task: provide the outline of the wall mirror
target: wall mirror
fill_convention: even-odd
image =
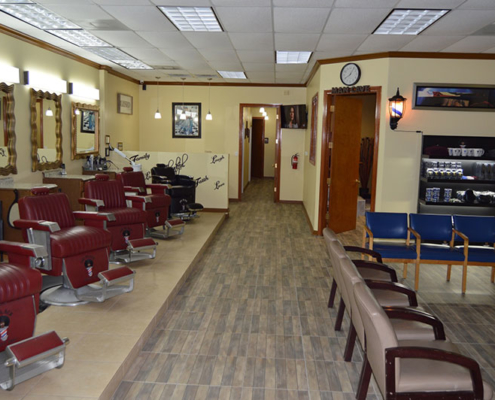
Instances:
[[[0,147],[0,175],[17,174],[16,161],[16,156],[15,143],[16,139],[15,132],[15,122],[14,107],[15,103],[14,98],[14,85],[9,86],[4,83],[0,83],[0,131],[1,129],[0,136],[1,140]]]
[[[62,110],[61,101],[61,95],[57,95],[53,93],[31,90],[31,126],[32,134],[31,138],[32,144],[32,171],[41,171],[51,169],[60,168],[62,161],[62,137],[61,114]]]
[[[71,159],[77,159],[84,158],[90,155],[99,155],[99,107],[94,105],[75,103],[73,102],[71,106],[71,116],[72,128],[71,126],[72,139],[71,146],[72,150]]]

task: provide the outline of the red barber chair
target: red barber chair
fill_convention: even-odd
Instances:
[[[110,262],[119,264],[122,263],[128,263],[145,259],[155,259],[157,242],[150,238],[144,238],[147,213],[141,209],[131,207],[127,207],[127,201],[144,204],[151,201],[147,196],[126,196],[121,182],[116,180],[109,180],[109,176],[105,174],[97,174],[96,179],[85,183],[85,194],[86,198],[80,199],[80,203],[85,205],[87,210],[103,212],[114,214],[115,220],[107,222],[107,229],[112,234]]]
[[[106,229],[106,224],[114,220],[113,215],[108,213],[72,212],[67,195],[63,193],[49,194],[47,188],[37,188],[32,191],[35,196],[20,198],[19,203],[19,211],[21,219],[14,221],[14,225],[23,231],[24,240],[29,243],[43,245],[47,250],[48,258],[34,266],[46,274],[57,277],[62,277],[61,286],[57,286],[44,291],[41,296],[42,301],[48,304],[59,305],[75,305],[91,302],[100,302],[117,295],[132,291],[133,287],[134,272],[126,267],[109,270],[109,255],[111,239],[111,235]],[[76,218],[84,220],[85,226],[76,225]]]
[[[62,339],[53,331],[33,337],[39,303],[39,295],[42,285],[42,278],[40,272],[32,268],[43,262],[48,255],[46,249],[42,246],[20,243],[0,241],[0,250],[8,255],[9,263],[0,263],[0,387],[5,390],[12,390],[17,384],[54,368],[60,368],[64,365],[65,347],[69,342],[67,338]]]
[[[171,197],[165,192],[169,186],[161,184],[146,184],[144,174],[140,171],[133,172],[132,167],[125,167],[124,172],[117,175],[117,179],[123,184],[126,194],[149,197],[150,201],[146,202],[138,201],[132,202],[134,207],[144,210],[146,212],[147,236],[164,239],[184,232],[185,223],[180,219],[168,219]],[[147,189],[152,193],[148,195]],[[161,228],[159,231],[157,227]]]

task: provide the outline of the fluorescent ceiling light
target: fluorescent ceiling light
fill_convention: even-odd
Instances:
[[[46,31],[54,35],[75,45],[82,47],[111,47],[110,44],[98,38],[92,34],[86,31],[82,30],[48,30]]]
[[[84,49],[107,60],[113,61],[116,60],[120,60],[122,61],[127,60],[131,61],[135,60],[133,57],[122,51],[116,48],[110,47],[84,47]]]
[[[0,82],[11,83],[19,83],[20,81],[19,74],[19,70],[18,68],[7,65],[0,65]]]
[[[313,52],[304,52],[284,51],[276,51],[276,64],[304,64],[308,62]]]
[[[0,10],[24,22],[43,30],[52,29],[81,29],[79,26],[37,4],[0,4]]]
[[[0,4],[23,4],[28,3],[32,4],[34,2],[30,0],[0,0]]]
[[[69,83],[69,94],[80,97],[87,98],[95,100],[99,100],[100,99],[99,90],[79,83]]]
[[[110,60],[117,64],[127,69],[134,70],[150,70],[154,69],[150,66],[138,60]]]
[[[232,79],[247,79],[246,75],[241,70],[240,72],[236,71],[217,71],[223,78]]]
[[[431,25],[450,11],[447,9],[394,9],[372,34],[405,35],[417,35]]]
[[[24,71],[25,82],[24,83],[34,88],[45,90],[57,93],[67,93],[67,82],[54,76],[42,73],[35,71]]]
[[[196,31],[219,32],[223,31],[211,7],[174,7],[160,6],[158,7],[173,24],[181,31]]]

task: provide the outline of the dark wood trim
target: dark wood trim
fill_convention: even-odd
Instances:
[[[230,211],[230,209],[228,208],[216,209],[218,208],[205,208],[201,210],[201,212],[218,213],[227,213],[227,215]]]
[[[229,198],[229,202],[239,202],[240,200],[236,198]]]
[[[276,130],[275,159],[276,167],[274,171],[274,187],[277,189],[274,193],[274,203],[280,202],[280,184],[281,176],[280,178],[281,164],[281,144],[282,140],[281,129],[281,107],[279,104],[276,108],[277,119],[276,126]]]
[[[375,111],[375,133],[374,138],[375,140],[373,152],[373,163],[372,167],[371,188],[371,198],[370,211],[375,212],[376,198],[377,169],[378,163],[378,158],[380,125],[381,107],[381,94],[382,90],[381,86],[377,87],[371,87],[372,92],[374,92],[376,96]]]
[[[242,104],[240,104],[239,109],[239,133],[238,156],[238,196],[237,200],[240,201],[242,200],[242,190],[243,174],[242,176],[243,168],[243,162],[244,154],[243,150],[244,130],[243,128],[244,124],[243,108],[244,108]]]
[[[110,66],[103,65],[99,65],[99,69],[107,71],[110,74],[120,78],[131,82],[139,85],[140,83],[140,81],[134,78],[128,76],[122,73],[112,69]]]
[[[303,204],[303,201],[289,200],[280,200],[279,202],[283,204]]]
[[[307,212],[306,208],[303,201],[302,203],[301,201],[303,208],[304,214],[309,227],[312,234],[312,235],[317,236],[315,235],[320,235],[317,231],[313,230],[313,225],[312,227],[311,221]]]

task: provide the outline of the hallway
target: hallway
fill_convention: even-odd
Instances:
[[[301,205],[273,204],[273,180],[253,180],[248,186],[243,203],[231,203],[230,218],[225,222],[200,262],[195,272],[186,283],[146,345],[114,396],[115,399],[312,399],[352,399],[360,370],[360,356],[355,356],[355,363],[344,363],[342,354],[347,326],[337,336],[333,329],[335,311],[326,307],[331,280],[323,239],[311,235]]]

